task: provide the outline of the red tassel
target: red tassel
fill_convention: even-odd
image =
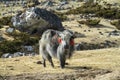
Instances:
[[[58,43],[61,43],[62,41],[62,39],[60,38],[58,38]]]
[[[74,45],[74,40],[71,40],[70,43],[70,45]]]

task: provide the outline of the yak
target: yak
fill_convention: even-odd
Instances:
[[[52,67],[54,67],[53,60],[52,62],[52,57],[59,59],[61,69],[62,68],[66,67],[65,66],[65,63],[66,59],[71,57],[73,53],[74,49],[74,34],[73,32],[69,30],[65,30],[61,32],[62,31],[52,30],[54,29],[49,29],[47,30],[43,33],[41,38],[39,42],[39,52],[42,56],[43,62],[43,66],[46,67],[46,60],[48,60],[51,64]]]

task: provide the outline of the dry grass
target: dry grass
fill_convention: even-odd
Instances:
[[[106,69],[116,71],[116,70],[120,71],[120,58],[119,51],[120,53],[120,48],[112,48],[108,49],[93,50],[83,51],[78,51],[74,52],[74,54],[72,58],[72,59],[66,61],[70,64],[68,65],[67,65],[65,69],[60,69],[58,60],[54,59],[52,60],[54,60],[55,68],[53,68],[49,65],[51,64],[47,62],[47,67],[45,68],[44,69],[42,64],[38,64],[35,62],[40,61],[41,61],[41,57],[40,56],[30,57],[21,57],[9,59],[0,59],[0,74],[3,75],[16,75],[26,73],[38,73],[36,72],[45,73],[67,73],[72,72],[77,69],[80,69],[82,67],[91,67],[97,69],[95,68]]]
[[[115,70],[117,70],[115,69],[120,70],[120,64],[119,59],[120,61],[120,55],[119,57],[120,51],[119,53],[120,49],[120,48],[113,48],[109,49],[104,49],[96,50],[88,51],[90,50],[86,51],[80,51],[76,52],[76,56],[81,59],[78,60],[76,59],[77,62],[81,63],[82,66],[93,66],[91,67],[106,69]],[[78,54],[80,55],[77,55]]]

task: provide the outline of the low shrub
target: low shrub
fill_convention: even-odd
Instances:
[[[100,10],[101,8],[101,6],[97,4],[89,3],[85,3],[84,5],[75,9],[72,9],[65,13],[68,14],[83,14],[94,13]]]
[[[4,41],[0,42],[0,50],[1,54],[6,53],[11,53],[18,52],[22,50],[22,47],[20,46],[34,44],[38,43],[38,42],[36,38],[31,38],[27,40],[25,41],[27,42],[24,42],[20,40],[6,41]]]
[[[7,16],[9,17],[4,17],[0,18],[0,24],[3,25],[10,25],[11,26],[12,25],[11,20],[12,16]]]
[[[0,51],[0,58],[3,54],[2,51],[1,53]]]
[[[84,21],[76,21],[80,24],[86,24],[86,21],[82,20]]]
[[[115,8],[107,7],[109,8],[104,8],[100,5],[92,3],[85,3],[84,5],[75,9],[72,9],[66,12],[65,14],[68,14],[66,15],[71,14],[87,14],[92,13],[90,14],[95,14],[95,16],[100,17],[102,17],[110,19],[120,19],[120,10]]]
[[[85,21],[78,21],[78,23],[83,24],[84,24],[92,26],[98,25],[100,21],[99,19],[89,19]]]
[[[0,52],[5,53],[9,53],[7,52],[11,53],[19,51],[21,48],[20,46],[22,42],[18,40],[14,40],[12,41],[4,41],[0,42]]]
[[[116,27],[116,28],[120,30],[120,20],[116,20],[118,21],[113,21],[110,23]]]
[[[22,43],[22,45],[35,45],[37,42],[38,44],[39,38],[36,36],[31,37],[29,34],[22,32],[23,33],[18,33],[15,31],[9,35],[13,36],[11,37],[14,37],[15,40],[20,40]]]
[[[99,11],[94,13],[97,15],[95,16],[102,17],[110,19],[119,19],[120,17],[119,10],[118,9],[110,8],[104,8],[102,9]]]
[[[86,24],[89,25],[94,26],[99,24],[100,20],[98,19],[88,19],[90,20],[86,20]]]
[[[0,28],[4,28],[3,27],[0,23]]]
[[[35,45],[38,43],[39,39],[38,37],[31,36],[26,33],[20,33],[12,32],[14,33],[9,34],[14,37],[14,40],[13,41],[9,41],[5,40],[1,42],[0,43],[0,52],[5,53],[11,53],[18,52],[22,50],[22,47],[20,46],[28,45],[32,45],[30,46]]]
[[[33,3],[35,5],[41,4],[39,2],[39,0],[27,0],[27,3]]]

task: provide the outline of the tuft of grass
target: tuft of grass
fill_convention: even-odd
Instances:
[[[4,17],[0,18],[0,24],[3,25],[7,25],[11,26],[12,25],[11,20],[12,16],[7,16],[9,17]]]

